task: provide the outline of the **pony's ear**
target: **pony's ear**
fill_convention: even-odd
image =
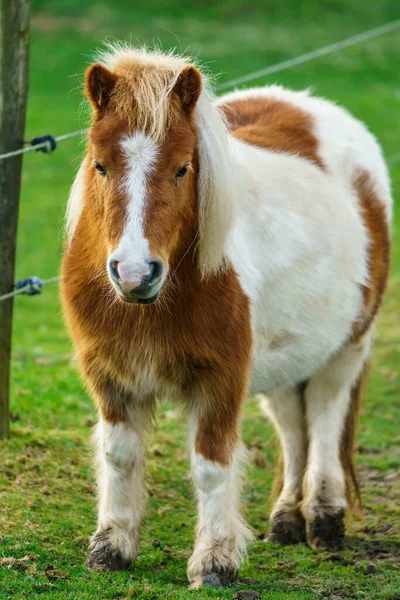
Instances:
[[[115,85],[117,78],[117,76],[99,63],[95,63],[87,69],[85,77],[85,84],[86,94],[93,107],[98,114],[104,111],[109,103],[112,91]]]
[[[189,65],[182,70],[176,83],[174,89],[181,101],[183,107],[187,112],[191,113],[200,95],[202,87],[202,81],[200,72],[196,67]]]

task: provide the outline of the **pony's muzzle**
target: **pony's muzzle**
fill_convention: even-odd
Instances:
[[[159,258],[141,263],[135,263],[121,262],[114,260],[109,260],[108,267],[109,274],[122,299],[128,302],[134,302],[146,304],[150,304],[157,299],[163,274],[163,263]]]

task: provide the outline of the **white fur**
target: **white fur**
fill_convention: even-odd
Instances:
[[[251,534],[240,514],[239,505],[239,498],[241,486],[241,465],[243,461],[244,447],[239,446],[233,454],[231,465],[225,466],[208,460],[193,450],[191,463],[192,473],[197,492],[199,512],[195,548],[188,564],[188,575],[193,587],[198,587],[202,582],[204,574],[211,571],[213,566],[234,567],[238,569],[241,561],[246,552],[246,541],[251,538]]]
[[[251,387],[253,392],[267,392],[282,387],[290,387],[307,378],[327,361],[349,335],[352,324],[360,313],[362,302],[361,285],[367,283],[367,264],[366,260],[367,236],[356,207],[350,185],[321,170],[305,159],[259,150],[239,142],[243,165],[251,165],[243,175],[248,187],[241,204],[235,226],[227,244],[228,255],[251,302],[254,339]],[[280,345],[274,344],[274,339],[282,337],[288,341]]]
[[[99,505],[98,510],[98,529],[93,538],[91,549],[97,551],[106,545],[119,550],[125,559],[135,559],[138,549],[138,535],[139,526],[143,516],[145,501],[143,478],[144,447],[142,437],[143,432],[136,429],[132,425],[121,423],[114,425],[100,419],[96,434]],[[96,541],[96,533],[108,531],[107,535],[102,537],[100,541]]]
[[[132,264],[142,264],[150,260],[149,244],[143,233],[143,219],[146,201],[147,179],[155,167],[158,153],[158,147],[151,137],[140,131],[136,131],[133,135],[128,136],[121,141],[121,145],[126,167],[126,175],[123,184],[124,192],[128,198],[127,213],[125,227],[117,248],[113,252],[109,258],[113,261],[126,262]]]

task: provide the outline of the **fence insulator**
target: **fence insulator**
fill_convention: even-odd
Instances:
[[[57,143],[55,137],[51,135],[47,134],[42,136],[33,138],[30,142],[25,142],[33,147],[39,145],[41,146],[36,149],[36,151],[47,153],[52,153],[56,149]]]

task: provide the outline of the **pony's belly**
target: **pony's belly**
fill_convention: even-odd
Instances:
[[[283,348],[270,349],[270,347],[264,348],[257,348],[253,351],[252,358],[252,368],[250,380],[250,394],[263,393],[267,393],[280,388],[291,387],[301,382],[306,380],[324,364],[334,352],[335,348],[327,349],[317,348],[310,350],[309,344],[299,342],[297,339]]]
[[[287,306],[284,301],[280,304],[269,294],[268,302],[261,307],[254,307],[252,365],[250,388],[252,393],[263,393],[280,388],[293,386],[308,379],[329,361],[331,357],[350,337],[353,325],[361,309],[361,290],[356,286],[347,287],[347,304],[340,299],[345,296],[345,291],[341,294],[327,294],[322,297],[318,296],[307,302],[294,301]]]

